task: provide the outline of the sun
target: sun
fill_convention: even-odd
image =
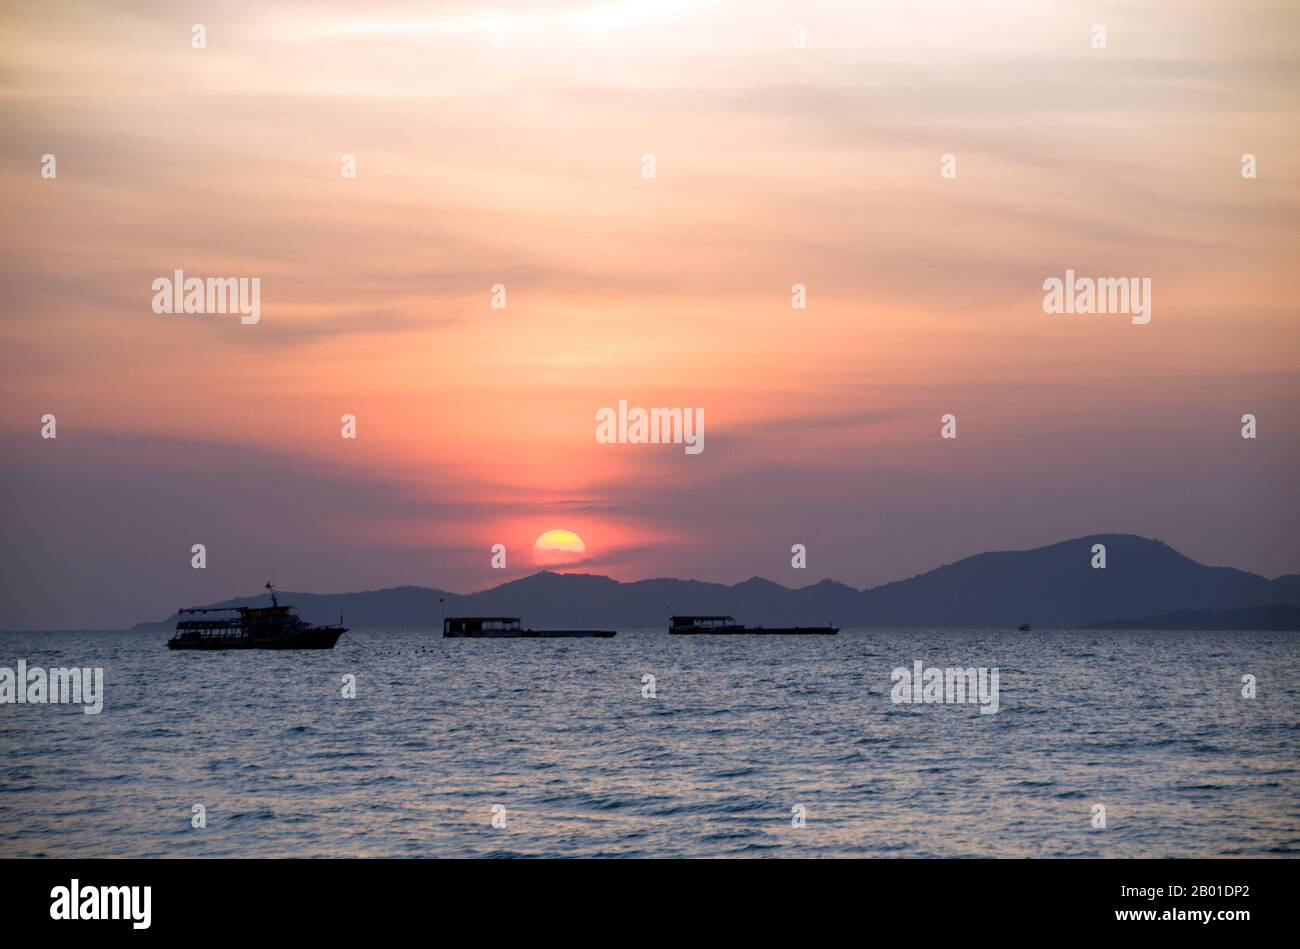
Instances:
[[[538,564],[560,564],[571,563],[581,559],[586,550],[586,545],[577,533],[566,529],[553,529],[547,531],[537,538],[534,545],[534,562]]]

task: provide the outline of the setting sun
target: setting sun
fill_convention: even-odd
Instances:
[[[534,545],[534,561],[539,564],[555,564],[570,563],[580,559],[586,550],[586,545],[578,534],[568,529],[555,529],[547,531],[537,538]]]

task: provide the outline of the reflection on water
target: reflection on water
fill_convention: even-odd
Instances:
[[[1300,854],[1300,637],[1276,633],[1176,633],[843,631],[838,637],[680,639],[658,630],[625,630],[609,641],[444,640],[432,630],[361,630],[346,634],[332,653],[171,653],[157,634],[109,633],[0,634],[0,664],[104,666],[104,713],[84,716],[78,707],[0,705],[0,856],[612,855],[951,856],[1194,856]],[[889,672],[919,659],[928,665],[1000,667],[1000,712],[981,716],[977,706],[894,705]],[[1257,676],[1258,698],[1241,698],[1241,675]],[[1106,805],[1107,829],[1090,826],[1094,803]],[[207,828],[191,828],[192,805],[206,806]],[[340,697],[345,674],[356,675],[356,699]],[[655,675],[656,699],[641,697],[645,674]],[[492,828],[492,807],[505,806],[506,828]],[[806,827],[790,826],[794,806],[806,807]]]

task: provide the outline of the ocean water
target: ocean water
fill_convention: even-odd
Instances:
[[[433,630],[356,630],[326,652],[169,653],[163,633],[0,633],[0,666],[101,666],[105,671],[105,710],[85,716],[77,706],[0,705],[0,856],[693,856],[1091,857],[1295,855],[1300,852],[1300,636],[1277,633],[848,630],[833,638],[672,638],[662,630],[622,630],[614,640],[444,640]],[[986,716],[974,705],[907,705],[890,702],[890,671],[919,659],[927,665],[999,668],[1000,711]],[[1241,697],[1244,674],[1256,676],[1257,698]],[[206,807],[206,828],[190,826],[195,804]],[[1092,828],[1095,804],[1106,807],[1106,828]],[[341,696],[345,675],[355,676],[356,698]],[[656,698],[642,697],[644,675],[654,675]],[[791,826],[796,806],[806,813],[805,827]]]

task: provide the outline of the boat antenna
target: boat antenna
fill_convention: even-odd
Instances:
[[[278,606],[275,588],[269,580],[264,587],[271,592],[270,593],[273,607]]]
[[[439,596],[438,600],[440,605],[441,621],[441,625],[444,630],[446,629],[445,602],[444,596]]]

